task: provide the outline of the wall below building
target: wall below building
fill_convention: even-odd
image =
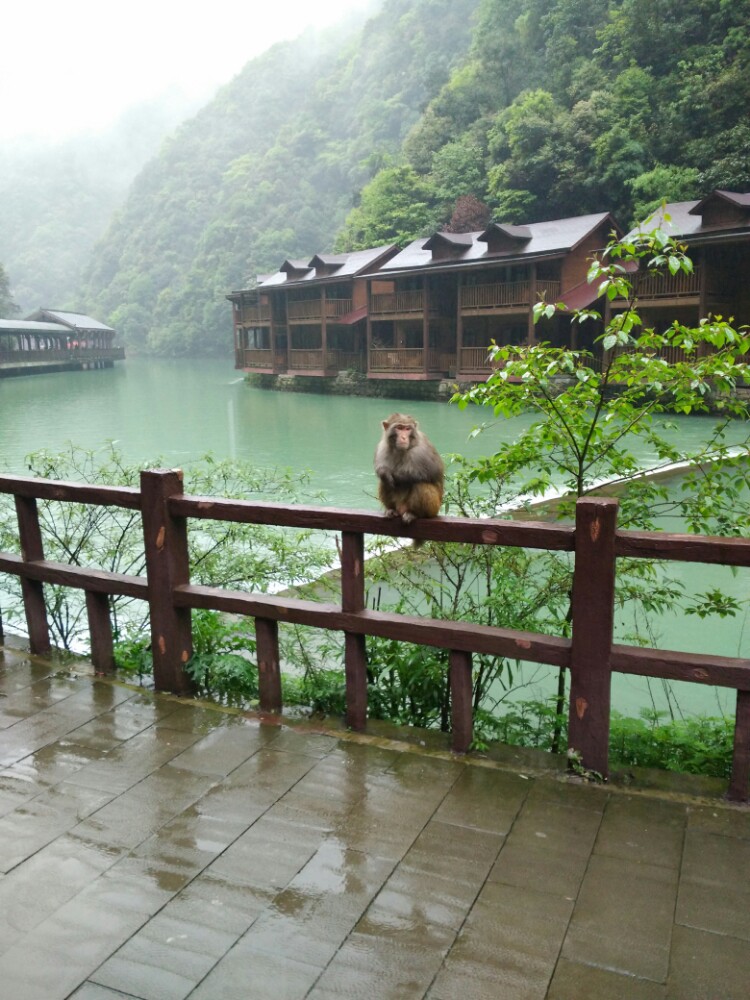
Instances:
[[[457,388],[463,388],[457,382],[448,379],[423,381],[369,378],[361,372],[343,371],[334,377],[315,377],[296,375],[247,374],[246,379],[248,384],[259,388],[277,391],[318,393],[323,394],[435,401],[449,400]]]

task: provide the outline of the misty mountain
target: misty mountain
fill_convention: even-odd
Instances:
[[[52,143],[39,140],[5,141],[0,149],[0,259],[6,268],[15,300],[24,315],[39,306],[65,307],[80,285],[94,244],[103,236],[117,207],[123,202],[136,175],[157,152],[165,136],[182,120],[197,110],[196,103],[177,91],[170,91],[153,101],[145,102],[127,111],[107,130]]]
[[[139,173],[93,253],[73,305],[114,325],[131,349],[173,354],[229,353],[232,325],[225,295],[290,258],[409,240],[448,225],[456,231],[487,215],[518,224],[609,210],[626,226],[660,202],[699,198],[715,187],[750,191],[750,0],[684,0],[679,4],[636,0],[381,0],[370,17],[358,14],[336,28],[280,44],[253,61],[192,119],[183,123]],[[0,246],[0,256],[16,289],[13,261]]]
[[[295,41],[278,44],[248,64],[195,118],[181,126],[134,182],[130,195],[93,256],[82,299],[95,315],[107,317],[131,347],[167,353],[188,353],[229,350],[227,291],[247,285],[258,272],[276,268],[286,256],[308,255],[331,246],[362,186],[386,159],[399,155],[401,144],[423,109],[460,64],[471,42],[471,18],[479,0],[388,0],[372,19],[359,12],[337,27],[323,32],[308,31]]]

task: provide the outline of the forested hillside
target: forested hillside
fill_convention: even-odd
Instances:
[[[476,228],[489,215],[514,223],[610,209],[624,226],[659,201],[698,197],[714,187],[750,190],[750,0],[385,0],[372,18],[277,46],[251,63],[195,118],[183,126],[136,180],[126,204],[95,251],[78,305],[111,322],[133,348],[169,353],[226,352],[230,347],[230,315],[224,296],[289,257],[407,240],[445,225]]]
[[[0,149],[0,260],[5,266],[14,297],[23,315],[41,306],[62,308],[71,305],[94,245],[104,234],[115,209],[123,202],[136,175],[157,152],[165,135],[197,108],[179,93],[171,93],[131,109],[105,131],[49,144],[41,141],[6,141]]]
[[[363,190],[361,205],[351,213],[338,244],[341,249],[372,245],[389,228],[399,230],[401,205],[421,206],[408,220],[413,230],[428,229],[448,220],[455,198],[469,193],[488,206],[493,216],[516,224],[610,209],[624,226],[642,217],[661,201],[697,198],[715,187],[746,191],[750,186],[750,6],[746,0],[502,0],[483,0],[469,57],[432,102],[405,143],[399,165],[383,171]]]
[[[323,34],[308,32],[295,42],[279,44],[251,63],[195,119],[184,125],[135,182],[130,198],[95,254],[84,296],[95,315],[106,315],[131,346],[170,353],[229,350],[229,307],[224,297],[229,290],[247,285],[258,272],[278,267],[285,256],[307,255],[330,248],[359,191],[386,156],[398,156],[402,142],[421,111],[464,58],[471,40],[471,16],[478,0],[388,0],[382,13],[363,25],[362,17]]]

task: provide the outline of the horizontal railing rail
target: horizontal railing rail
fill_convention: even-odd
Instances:
[[[99,671],[113,670],[113,642],[108,598],[120,595],[149,602],[155,688],[188,695],[193,688],[184,667],[192,654],[191,609],[208,609],[251,617],[255,622],[261,710],[274,713],[282,710],[278,625],[282,622],[343,632],[347,725],[356,730],[365,729],[367,714],[367,635],[448,649],[453,750],[465,753],[473,740],[472,654],[487,654],[546,664],[570,671],[569,748],[578,754],[584,767],[608,775],[611,672],[722,686],[737,690],[734,748],[729,797],[747,802],[750,773],[750,659],[615,644],[613,640],[616,559],[624,557],[682,561],[750,567],[750,539],[617,530],[617,499],[587,497],[577,502],[575,525],[493,519],[441,518],[418,520],[409,526],[374,512],[185,495],[179,470],[153,470],[141,473],[141,489],[71,483],[0,475],[0,492],[15,497],[21,554],[0,552],[0,571],[20,578],[32,653],[49,652],[50,640],[43,590],[45,583],[74,587],[85,592],[91,639],[91,660]],[[367,534],[476,545],[498,545],[574,553],[571,638],[488,626],[462,620],[436,619],[368,610],[365,601],[365,538]],[[186,529],[190,519],[271,525],[341,533],[341,603],[228,590],[190,583]],[[46,560],[37,504],[39,500],[111,506],[140,511],[143,524],[146,577],[130,576]]]
[[[0,347],[0,363],[25,362],[48,362],[125,360],[125,355],[124,347],[93,347],[87,347],[20,349],[16,350]]]

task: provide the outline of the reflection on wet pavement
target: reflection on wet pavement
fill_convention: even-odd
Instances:
[[[386,739],[288,724],[280,725],[95,679],[84,667],[74,675],[18,649],[0,648],[0,993],[9,1000],[334,1000],[504,1000],[745,999],[750,978],[750,812],[715,800],[649,795],[569,783],[558,768],[534,771],[516,752],[500,762],[456,758]]]

